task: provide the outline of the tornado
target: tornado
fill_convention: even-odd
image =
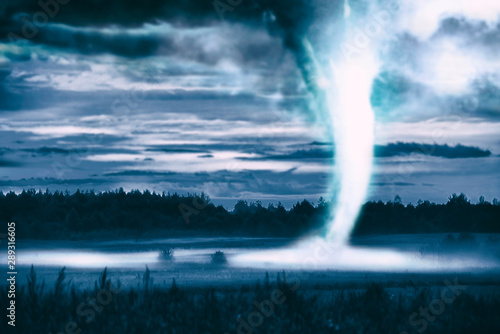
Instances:
[[[370,99],[373,81],[378,71],[375,52],[371,46],[367,35],[360,35],[357,20],[351,18],[351,10],[348,0],[344,4],[344,16],[346,28],[342,45],[343,52],[330,59],[330,75],[332,83],[327,94],[327,104],[331,117],[335,148],[336,173],[339,181],[337,199],[332,212],[332,219],[328,222],[326,239],[339,246],[346,244],[355,224],[362,204],[365,199],[369,185],[373,161],[374,133],[374,113],[371,106]],[[365,39],[364,43],[356,43],[358,39]]]
[[[332,140],[334,145],[334,153],[332,169],[332,181],[329,188],[335,203],[327,220],[323,236],[328,242],[337,246],[346,245],[366,196],[370,180],[373,161],[374,131],[374,114],[370,101],[373,81],[377,74],[379,67],[376,60],[375,41],[374,35],[370,36],[363,32],[362,28],[366,26],[366,16],[355,12],[346,0],[343,4],[343,15],[332,16],[330,21],[324,18],[318,23],[325,27],[321,32],[321,37],[316,36],[315,44],[305,37],[296,38],[299,42],[291,43],[296,59],[311,97],[310,109],[322,123],[326,123],[329,134],[328,140]]]
[[[378,6],[368,1],[353,2],[353,8],[348,0],[341,2],[333,2],[326,5],[322,2],[313,1],[314,6],[323,8],[313,17],[291,17],[290,11],[296,14],[311,9],[301,2],[295,3],[294,10],[277,7],[272,8],[283,31],[285,44],[295,56],[297,66],[301,73],[310,96],[309,111],[314,114],[317,125],[326,126],[326,140],[333,142],[334,153],[329,191],[333,200],[332,210],[326,221],[324,230],[321,236],[328,242],[339,246],[347,244],[368,191],[373,161],[374,133],[374,115],[370,100],[373,82],[380,69],[377,59],[376,46],[385,26],[390,19],[389,11],[381,12]]]

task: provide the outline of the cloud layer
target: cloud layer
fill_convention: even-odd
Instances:
[[[327,195],[330,182],[335,186],[335,174],[329,175],[335,162],[328,117],[321,102],[321,78],[313,63],[328,64],[330,53],[342,53],[343,1],[263,0],[242,3],[221,14],[210,1],[103,1],[71,2],[43,8],[36,2],[7,0],[0,5],[0,181],[2,191],[30,187],[111,189],[118,187],[187,192],[205,191],[222,201],[243,197],[290,201]],[[397,192],[408,200],[427,199],[444,201],[451,191],[499,197],[498,156],[500,152],[500,62],[497,56],[500,46],[500,7],[492,1],[463,2],[449,1],[401,1],[397,7],[392,1],[351,1],[353,15],[365,15],[367,24],[376,22],[382,12],[391,14],[380,33],[368,41],[377,44],[381,68],[373,84],[371,100],[376,113],[376,166],[371,188],[373,198],[392,199]],[[354,48],[367,27],[361,26],[348,41]]]

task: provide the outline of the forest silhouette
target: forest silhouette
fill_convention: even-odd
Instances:
[[[213,204],[204,194],[185,195],[135,191],[126,192],[122,189],[107,192],[79,191],[74,193],[27,190],[17,194],[13,192],[5,194],[0,191],[0,222],[16,221],[17,237],[33,239],[62,239],[70,237],[127,237],[201,235],[228,235],[282,237],[296,237],[310,233],[321,233],[326,219],[330,219],[331,203],[322,198],[315,204],[305,200],[298,202],[287,210],[281,203],[264,206],[260,201],[249,203],[240,199],[231,211]],[[420,201],[415,205],[401,203],[399,196],[388,202],[367,202],[362,207],[353,235],[431,233],[500,233],[500,205],[495,198],[491,204],[481,197],[477,204],[472,204],[464,194],[452,194],[447,203],[441,204]]]

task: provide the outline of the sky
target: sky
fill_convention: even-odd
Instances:
[[[158,192],[205,193],[215,202],[231,207],[237,199],[289,204],[305,198],[316,203],[320,197],[331,198],[337,185],[334,132],[320,98],[335,98],[335,92],[322,90],[322,70],[334,56],[347,58],[364,52],[368,48],[376,53],[377,61],[369,98],[374,114],[374,163],[366,200],[391,200],[398,194],[405,203],[421,200],[443,203],[453,193],[464,193],[475,203],[482,194],[489,201],[500,195],[500,2],[489,0],[463,1],[350,1],[349,9],[357,18],[357,26],[345,33],[345,1],[311,0],[151,1],[5,0],[0,5],[0,190],[4,192],[26,189],[77,190],[147,189]]]

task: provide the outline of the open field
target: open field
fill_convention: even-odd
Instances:
[[[106,266],[113,278],[119,279],[123,285],[135,287],[147,266],[152,273],[156,283],[170,282],[174,277],[178,284],[185,286],[252,284],[263,277],[266,271],[277,272],[289,268],[272,266],[261,268],[240,265],[237,269],[231,265],[231,259],[236,255],[259,250],[272,250],[292,245],[294,240],[283,238],[241,238],[197,238],[120,240],[98,241],[58,241],[56,246],[51,242],[22,240],[18,242],[17,266],[19,277],[25,278],[33,263],[40,280],[45,280],[47,284],[52,285],[62,267],[66,267],[66,279],[80,288],[92,287],[97,276]],[[488,259],[495,264],[500,257],[500,237],[496,235],[473,235],[473,242],[449,244],[448,235],[440,234],[426,235],[404,235],[359,237],[352,240],[353,244],[375,250],[383,247],[412,254],[415,260],[430,258],[439,260],[442,255],[453,253],[455,258],[469,258]],[[438,268],[424,271],[412,267],[395,272],[389,267],[381,273],[368,268],[354,268],[350,270],[340,270],[334,267],[319,271],[313,271],[309,280],[319,284],[346,283],[362,283],[374,281],[406,280],[406,275],[415,276],[414,280],[423,280],[420,276],[458,273],[462,275],[471,276],[499,271],[498,266],[480,266],[458,270],[445,270],[445,262],[442,269]],[[226,265],[216,266],[211,265],[211,255],[220,249],[230,262]],[[171,249],[173,253],[172,258],[167,260],[159,256],[160,250]]]
[[[136,287],[121,285],[122,273],[114,272],[109,277],[106,271],[99,273],[86,272],[89,281],[93,275],[94,287],[76,288],[74,284],[68,284],[63,270],[53,284],[43,285],[34,269],[28,276],[27,283],[19,289],[17,299],[18,318],[16,332],[21,333],[424,333],[470,333],[474,330],[483,333],[498,333],[500,322],[498,315],[500,308],[500,281],[498,273],[466,274],[382,274],[318,272],[313,274],[282,272],[261,275],[260,280],[224,280],[224,270],[213,269],[206,272],[205,278],[194,285],[178,284],[176,279],[157,284],[159,272],[145,271],[135,279]],[[202,284],[209,275],[213,278],[210,284]],[[6,299],[6,287],[2,287],[2,299]]]
[[[233,267],[230,260],[238,254],[263,249],[277,249],[291,244],[293,240],[282,238],[184,238],[180,239],[148,239],[108,241],[74,241],[58,242],[57,247],[46,241],[18,241],[17,333],[81,333],[135,333],[402,333],[468,333],[473,329],[482,333],[497,333],[500,327],[497,315],[500,310],[500,271],[499,266],[425,271],[409,268],[403,271],[343,270],[336,268],[325,270],[282,270],[274,268]],[[417,256],[435,258],[451,252],[458,256],[486,256],[497,260],[498,235],[473,235],[468,242],[458,242],[459,235],[454,235],[452,245],[449,235],[418,235],[372,236],[353,239],[351,243],[376,250],[382,247],[413,253]],[[213,263],[211,256],[218,250],[222,250],[229,263]],[[7,287],[3,285],[2,298],[6,302]],[[170,249],[169,256],[160,251]]]

